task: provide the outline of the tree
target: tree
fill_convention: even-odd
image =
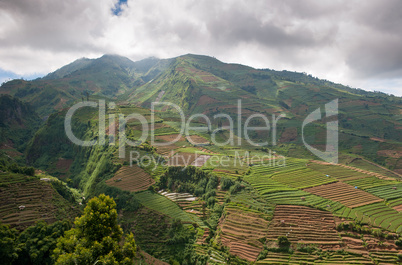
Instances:
[[[40,265],[53,264],[53,262],[51,258],[51,254],[56,246],[57,240],[59,237],[63,236],[64,232],[70,229],[71,225],[69,221],[66,220],[62,221],[58,221],[50,225],[49,225],[43,221],[38,222],[35,226],[32,226],[28,228],[21,233],[18,238],[18,258],[15,263],[18,264],[36,264]]]
[[[290,246],[290,242],[286,236],[279,236],[278,239],[278,244],[280,248],[286,248]]]
[[[1,264],[12,264],[13,261],[18,257],[17,250],[15,246],[15,240],[17,236],[17,232],[16,229],[10,229],[10,227],[6,225],[2,225],[0,222],[0,258]]]
[[[136,246],[133,234],[126,235],[123,241],[123,232],[117,221],[117,216],[116,203],[111,197],[101,194],[100,196],[91,199],[84,210],[84,214],[75,220],[75,228],[67,231],[63,237],[59,238],[54,254],[55,264],[71,265],[80,264],[84,265],[88,264],[101,264],[106,265],[113,264],[133,264],[136,252]]]

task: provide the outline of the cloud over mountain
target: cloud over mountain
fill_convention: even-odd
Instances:
[[[135,60],[150,56],[165,58],[188,53],[204,54],[214,56],[222,60],[246,64],[256,67],[304,71],[320,77],[362,88],[377,89],[402,95],[398,85],[401,81],[402,65],[402,18],[400,14],[402,3],[396,0],[374,1],[302,1],[179,1],[133,0],[121,3],[111,0],[87,1],[82,0],[66,1],[20,0],[4,1],[0,2],[0,68],[21,75],[50,72],[80,57],[96,57],[106,53],[121,54]]]

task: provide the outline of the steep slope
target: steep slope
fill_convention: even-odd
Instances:
[[[105,55],[97,59],[80,59],[50,74],[43,78],[30,81],[20,80],[15,80],[5,83],[0,89],[0,94],[8,94],[19,98],[30,103],[38,112],[42,116],[46,116],[55,111],[71,105],[75,102],[87,99],[91,96],[115,99],[129,90],[137,87],[152,79],[162,71],[169,64],[169,60],[160,60],[153,58],[146,59],[135,63],[124,57],[113,55]]]
[[[69,219],[71,220],[79,214],[79,207],[78,202],[70,202],[63,198],[53,187],[50,182],[40,180],[39,177],[27,176],[22,174],[0,171],[0,203],[1,207],[0,214],[0,222],[19,229],[23,229],[41,220],[52,223],[58,220]]]
[[[22,155],[28,143],[38,128],[41,123],[41,120],[32,107],[27,104],[22,102],[19,100],[8,95],[0,95],[0,151],[3,152],[10,157],[16,158]]]
[[[10,94],[29,102],[35,107],[40,115],[45,116],[81,100],[105,98],[121,104],[132,104],[149,108],[152,102],[171,102],[181,107],[186,115],[205,113],[211,120],[213,128],[230,125],[226,119],[212,119],[215,114],[228,114],[233,118],[235,131],[237,135],[238,118],[237,111],[238,100],[241,100],[242,113],[240,117],[242,124],[253,114],[263,115],[269,118],[272,126],[272,115],[287,115],[279,120],[276,131],[277,141],[269,141],[270,145],[280,144],[273,147],[279,152],[290,156],[313,157],[304,147],[302,136],[302,123],[310,113],[337,98],[339,103],[340,148],[342,152],[355,154],[395,170],[402,170],[402,133],[402,98],[354,89],[316,78],[306,74],[286,71],[276,71],[268,69],[255,69],[244,65],[223,63],[212,57],[189,54],[166,60],[150,58],[137,62],[133,62],[126,58],[114,55],[106,55],[97,59],[81,59],[56,71],[41,79],[31,81],[13,80],[0,87],[0,93]],[[309,125],[304,132],[305,140],[313,147],[323,150],[326,142],[326,120],[320,120]],[[254,130],[249,136],[256,142],[262,142],[273,137],[273,129],[269,132]],[[251,126],[264,126],[264,121],[255,118]],[[165,105],[159,105],[156,109],[163,110],[170,109]]]

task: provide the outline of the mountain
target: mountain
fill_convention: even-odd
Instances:
[[[149,58],[136,62],[117,55],[105,55],[97,59],[79,59],[42,78],[30,81],[14,80],[0,86],[0,124],[3,155],[0,161],[0,218],[2,222],[22,229],[38,220],[53,222],[58,219],[67,220],[77,214],[77,203],[104,193],[115,199],[119,223],[126,233],[133,232],[141,259],[151,264],[260,264],[313,263],[317,261],[327,264],[357,263],[362,264],[396,264],[402,260],[402,98],[355,89],[316,78],[304,73],[259,69],[237,64],[229,64],[207,56],[188,54],[170,59]],[[182,109],[190,126],[206,126],[210,120],[210,128],[202,131],[191,128],[187,137],[178,135],[182,128],[181,119],[175,108],[164,105],[156,106],[155,125],[148,133],[146,141],[139,139],[146,131],[138,120],[128,120],[125,132],[126,137],[138,146],[123,145],[117,115],[139,114],[150,124],[152,102],[171,102]],[[106,107],[105,136],[99,131],[100,119],[98,109],[89,107],[77,109],[71,120],[73,134],[79,139],[90,142],[106,139],[106,144],[83,146],[74,144],[66,134],[65,121],[69,106],[79,102],[100,100],[117,103]],[[339,163],[328,163],[313,154],[306,145],[324,151],[326,147],[328,122],[339,122]],[[270,131],[254,128],[243,132],[245,125],[256,127],[267,126],[263,116],[269,121]],[[324,115],[333,114],[332,102],[338,102],[339,112],[329,118]],[[18,151],[18,159],[5,149],[11,146]],[[16,209],[21,203],[28,209]],[[39,263],[46,263],[34,253]],[[314,122],[311,113],[319,117]],[[155,142],[151,141],[151,134],[155,136]],[[33,240],[39,237],[33,232]]]
[[[23,159],[23,154],[28,143],[39,128],[42,122],[39,116],[30,105],[8,95],[0,95],[0,153],[5,155],[12,159]]]
[[[71,105],[75,102],[79,101],[91,95],[115,99],[134,87],[140,86],[151,79],[165,68],[168,62],[165,60],[156,60],[152,58],[146,59],[135,63],[128,59],[120,56],[112,55],[105,55],[97,59],[80,59],[44,77],[31,81],[19,80],[15,80],[8,82],[1,87],[1,93],[5,94],[9,94],[28,102],[34,107],[41,116],[46,116],[55,111]]]
[[[268,117],[283,114],[287,116],[278,121],[277,137],[282,146],[276,146],[277,150],[287,155],[306,156],[310,152],[304,152],[301,136],[302,123],[309,113],[335,99],[339,100],[340,149],[345,153],[352,153],[402,172],[401,152],[402,130],[402,98],[355,89],[319,79],[303,73],[265,69],[255,69],[244,65],[224,63],[212,57],[189,54],[170,59],[162,60],[155,58],[150,58],[135,62],[117,55],[105,55],[97,59],[80,59],[40,79],[31,81],[15,80],[5,83],[0,89],[0,93],[10,94],[31,104],[42,117],[46,117],[51,113],[69,106],[76,102],[89,99],[95,100],[102,98],[124,104],[134,104],[141,107],[149,108],[154,101],[168,101],[181,107],[187,116],[192,114],[203,113],[212,119],[213,115],[225,113],[232,116],[237,130],[237,105],[240,98],[244,111],[241,117],[243,123],[252,114],[262,114]],[[325,121],[314,122],[314,127],[306,133],[312,146],[318,147],[323,145],[323,137],[317,136],[325,134]],[[254,133],[251,137],[260,143],[266,138],[266,134]],[[255,126],[262,125],[262,121],[254,120]],[[164,110],[167,106],[161,105],[157,109]]]

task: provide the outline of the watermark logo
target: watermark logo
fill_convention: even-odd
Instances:
[[[302,137],[303,143],[308,150],[318,157],[327,162],[332,163],[338,163],[338,153],[339,139],[338,124],[338,120],[330,121],[326,121],[326,127],[327,137],[325,147],[325,151],[321,151],[315,148],[308,144],[305,140],[305,136],[304,132],[305,130],[305,126],[315,121],[322,119],[321,108],[318,108],[307,116],[302,125]],[[325,105],[326,120],[332,118],[338,115],[338,98]]]
[[[237,111],[236,115],[223,113],[219,113],[209,117],[204,114],[194,114],[188,117],[185,116],[183,110],[176,104],[169,102],[152,102],[150,112],[150,120],[138,113],[133,113],[128,115],[111,113],[106,116],[106,109],[113,110],[116,108],[116,104],[112,102],[107,104],[103,99],[96,102],[89,101],[77,103],[68,110],[65,119],[65,131],[67,136],[74,144],[82,146],[105,145],[115,145],[118,140],[118,148],[119,158],[126,158],[126,146],[137,147],[149,140],[151,145],[157,148],[174,144],[185,137],[191,145],[197,145],[192,139],[193,132],[205,133],[208,132],[211,144],[218,146],[242,146],[244,140],[247,145],[262,148],[270,145],[274,146],[277,145],[277,139],[278,135],[277,130],[279,120],[287,116],[284,114],[267,116],[260,113],[254,113],[248,116],[244,115],[241,100],[237,101]],[[302,124],[302,139],[305,147],[315,155],[327,162],[338,163],[338,121],[326,121],[327,134],[326,145],[325,151],[321,151],[308,144],[305,138],[305,128],[308,124],[322,120],[321,109],[320,107],[306,117]],[[72,118],[77,111],[85,107],[98,108],[99,113],[98,120],[98,138],[88,141],[82,140],[74,135],[72,125]],[[180,118],[180,128],[175,137],[169,141],[160,142],[156,141],[155,133],[156,115],[156,107],[168,108],[176,113]],[[141,136],[135,138],[135,139],[127,137],[127,123],[134,121],[141,126]],[[338,115],[338,101],[337,99],[325,105],[325,119],[329,119]],[[257,131],[264,132],[266,136],[261,138],[257,142],[250,135]],[[135,155],[136,162],[155,161],[155,158],[140,158],[139,153]],[[224,129],[227,133],[227,137],[223,140],[217,136]],[[260,158],[259,164],[266,160],[271,160],[274,158]],[[220,125],[213,128],[212,123],[218,121]],[[108,127],[106,130],[106,120],[108,120]],[[198,123],[201,119],[203,126]],[[133,157],[130,153],[130,159]]]

